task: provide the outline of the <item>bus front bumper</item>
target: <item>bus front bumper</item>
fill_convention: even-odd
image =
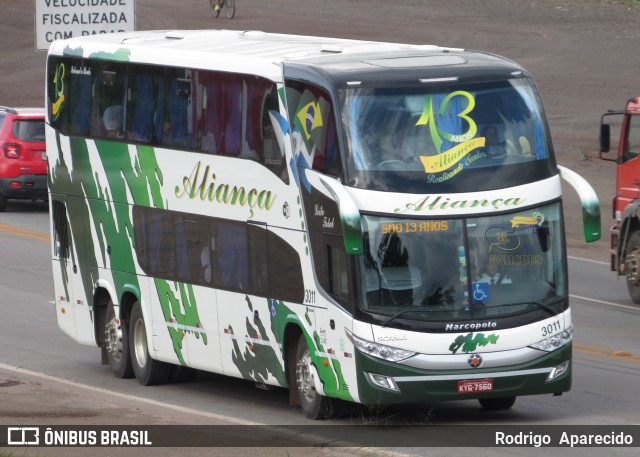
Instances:
[[[440,401],[506,397],[545,394],[560,394],[571,389],[571,343],[551,353],[541,353],[540,357],[526,363],[489,369],[473,368],[462,370],[438,371],[429,371],[413,368],[371,357],[356,350],[356,359],[360,402],[367,405],[422,404]]]

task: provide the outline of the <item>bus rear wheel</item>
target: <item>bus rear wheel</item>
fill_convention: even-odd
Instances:
[[[337,401],[322,395],[315,390],[315,383],[320,381],[315,379],[315,375],[316,371],[311,358],[311,354],[305,339],[304,335],[300,335],[297,346],[296,355],[296,387],[299,402],[303,413],[307,418],[315,420],[322,420],[334,417],[337,413]]]
[[[168,382],[171,372],[171,365],[155,360],[151,358],[148,349],[146,327],[140,304],[139,302],[135,302],[132,309],[130,323],[130,344],[132,356],[132,361],[133,371],[138,381],[143,385],[156,385]]]
[[[493,398],[479,399],[479,402],[483,409],[490,411],[504,410],[511,408],[514,404],[516,400],[515,396],[512,397]]]
[[[109,364],[115,376],[119,378],[129,378],[133,377],[133,372],[129,347],[128,334],[128,330],[125,322],[115,315],[115,309],[112,301],[110,298],[107,303],[106,317],[104,328],[104,342]]]
[[[627,254],[625,258],[625,270],[629,295],[636,304],[640,304],[640,231],[634,231],[627,242]]]

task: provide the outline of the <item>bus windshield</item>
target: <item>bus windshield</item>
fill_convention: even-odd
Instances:
[[[553,204],[514,213],[471,218],[421,220],[371,216],[363,216],[365,254],[359,260],[364,312],[393,315],[406,311],[406,319],[439,320],[470,317],[488,318],[543,309],[556,313],[550,306],[566,295],[566,286],[560,203]]]
[[[339,90],[340,110],[348,153],[346,178],[349,186],[375,190],[421,193],[478,191],[507,187],[546,178],[556,173],[547,126],[541,103],[533,82],[527,77],[496,82],[415,87],[394,87],[388,82],[384,88],[356,87]]]

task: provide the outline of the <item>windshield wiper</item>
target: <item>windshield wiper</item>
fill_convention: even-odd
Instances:
[[[409,313],[417,312],[421,312],[423,313],[426,311],[423,309],[408,309],[410,310],[405,310],[397,313],[393,315],[386,320],[381,324],[382,327],[386,327],[389,323],[402,315]]]

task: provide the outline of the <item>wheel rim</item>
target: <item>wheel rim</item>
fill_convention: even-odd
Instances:
[[[148,353],[147,347],[146,334],[144,323],[141,319],[136,321],[134,329],[134,352],[137,362],[140,367],[146,366]]]
[[[630,285],[637,287],[638,285],[640,274],[639,270],[640,260],[640,247],[634,246],[631,251],[626,258],[626,266],[627,280]]]
[[[299,392],[306,401],[310,403],[315,399],[317,393],[315,387],[313,372],[311,368],[311,360],[310,353],[307,349],[298,362],[296,367],[297,383],[297,387]]]
[[[105,328],[105,337],[106,349],[109,355],[111,355],[113,359],[119,362],[122,358],[123,348],[123,340],[121,322],[113,316],[106,325]]]

